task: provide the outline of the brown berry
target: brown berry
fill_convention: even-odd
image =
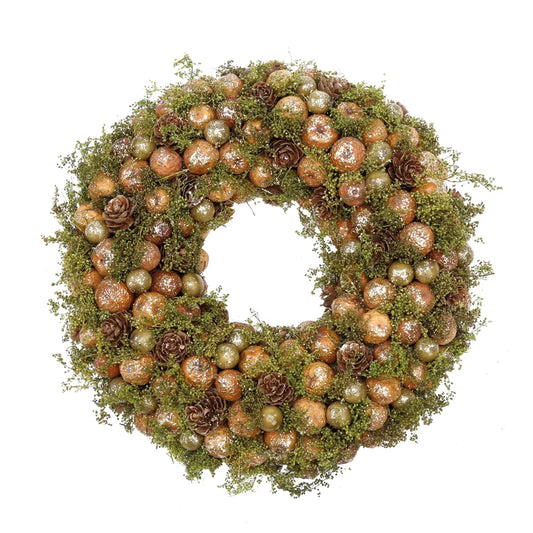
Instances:
[[[358,207],[364,204],[366,199],[366,182],[367,181],[363,180],[358,182],[352,182],[346,181],[342,183],[339,187],[339,195],[342,201],[347,205],[351,207]]]
[[[302,140],[305,145],[321,149],[329,149],[338,138],[338,134],[333,128],[331,118],[326,115],[320,114],[314,114],[305,120],[302,135]]]
[[[416,209],[416,203],[412,195],[408,191],[402,190],[397,190],[391,195],[387,201],[386,205],[399,216],[404,224],[409,224],[415,219]]]
[[[243,155],[238,142],[230,141],[223,145],[220,149],[220,161],[234,174],[238,175],[243,173],[247,170],[249,166],[247,161]]]
[[[132,303],[133,299],[133,294],[130,292],[125,283],[116,281],[112,279],[103,279],[95,289],[95,297],[98,308],[111,313],[124,312],[128,310]]]
[[[103,354],[98,354],[95,359],[94,364],[95,370],[100,376],[110,378],[114,378],[120,375],[120,369],[119,364],[109,364],[109,357]]]
[[[135,359],[126,360],[120,363],[120,373],[123,379],[128,383],[139,386],[147,384],[151,378],[153,369],[155,368],[155,360],[151,353],[143,355]]]
[[[159,324],[164,320],[166,315],[165,308],[167,301],[163,295],[156,292],[146,292],[138,296],[135,301],[132,309],[133,317],[143,326],[151,326]]]
[[[432,249],[434,242],[434,234],[431,228],[428,226],[419,222],[411,222],[402,229],[399,235],[399,239],[414,247],[416,249],[423,255],[428,254]]]
[[[294,118],[305,119],[308,115],[308,111],[306,103],[298,96],[287,96],[282,98],[276,103],[275,108],[281,110],[282,115],[286,118]]]
[[[333,330],[328,328],[322,327],[317,330],[312,348],[312,351],[318,352],[321,361],[328,363],[332,363],[336,361],[336,355],[338,347],[340,343],[340,336]]]
[[[419,306],[424,312],[430,312],[433,308],[435,304],[435,297],[432,292],[430,286],[427,284],[415,281],[406,286],[406,291],[409,295],[415,304]]]
[[[422,329],[421,325],[419,321],[413,318],[407,318],[399,322],[395,333],[399,340],[403,343],[407,345],[412,345],[416,343],[420,338],[422,333]]]
[[[204,140],[199,139],[195,141],[186,148],[183,157],[186,168],[193,174],[200,175],[205,174],[214,168],[219,158],[219,152],[216,147]]]
[[[116,184],[114,180],[108,175],[103,172],[98,172],[95,176],[91,181],[88,188],[89,195],[92,200],[95,200],[99,198],[112,196],[115,190]]]
[[[353,137],[345,137],[336,141],[331,148],[330,153],[331,163],[341,172],[354,172],[359,170],[364,160],[366,151],[364,145],[357,139]]]
[[[228,415],[228,426],[231,432],[240,437],[245,438],[250,438],[258,436],[262,430],[255,424],[253,416],[245,412],[240,401],[236,401],[230,408]]]
[[[368,431],[375,431],[382,428],[385,424],[387,420],[389,411],[387,407],[379,404],[375,402],[371,401],[368,406],[366,411],[370,419],[370,423],[368,427]]]
[[[364,300],[367,306],[372,309],[380,307],[388,303],[393,301],[396,295],[396,290],[393,284],[385,278],[375,278],[367,283],[364,289]]]
[[[210,431],[204,438],[204,445],[210,455],[221,460],[230,456],[231,450],[231,446],[232,438],[231,433],[227,426],[221,426]]]
[[[137,160],[133,159],[128,161],[120,168],[118,181],[127,193],[132,193],[143,189],[143,173],[148,167],[148,162],[144,160]]]
[[[395,401],[400,397],[402,388],[400,380],[396,378],[381,378],[379,379],[371,378],[366,379],[366,385],[368,390],[368,394],[371,400],[381,405],[387,405]]]
[[[293,429],[288,431],[272,431],[264,433],[263,438],[266,445],[270,450],[270,451],[276,455],[282,455],[294,450],[296,446],[297,438],[297,431]]]
[[[299,161],[297,172],[298,176],[310,187],[317,187],[323,184],[328,177],[327,172],[323,164],[318,160],[312,157],[305,156]]]
[[[166,189],[162,188],[156,188],[148,193],[145,198],[146,207],[149,212],[156,214],[162,214],[166,212],[170,204],[171,197],[169,193]]]
[[[326,363],[322,361],[316,361],[306,366],[303,372],[304,387],[309,394],[319,395],[322,396],[327,392],[333,381],[334,373],[331,367]]]
[[[217,391],[224,400],[233,402],[239,400],[242,395],[242,388],[240,384],[240,378],[242,377],[242,373],[234,369],[222,370],[216,377],[215,386]]]
[[[302,433],[307,434],[315,433],[324,427],[325,427],[327,421],[326,416],[326,407],[324,403],[305,398],[300,398],[293,404],[293,408],[304,414],[305,426],[302,430]]]
[[[241,372],[245,374],[251,371],[253,367],[257,364],[266,362],[271,357],[264,347],[257,345],[251,345],[242,351],[240,355],[240,359],[238,367]]]
[[[207,124],[215,118],[215,113],[213,109],[209,106],[205,104],[201,104],[196,106],[191,107],[188,113],[188,120],[191,125],[196,129],[203,130]]]
[[[352,102],[341,102],[337,107],[337,111],[344,117],[349,118],[355,121],[361,119],[364,115],[363,110],[356,104]]]
[[[392,328],[388,314],[381,313],[373,309],[363,314],[361,318],[361,323],[363,330],[365,333],[363,340],[368,343],[377,344],[384,342],[389,338],[392,332]]]
[[[366,146],[374,143],[379,141],[383,141],[387,140],[388,134],[387,128],[382,120],[378,118],[374,118],[368,125],[363,133],[363,141]]]
[[[170,271],[156,270],[151,274],[152,278],[152,284],[149,291],[159,293],[168,298],[172,298],[178,295],[181,290],[182,285],[180,276],[176,272]]]
[[[217,373],[217,369],[216,365],[203,356],[194,355],[187,358],[182,362],[181,367],[184,377],[188,385],[205,390],[211,387],[215,380]]]
[[[166,178],[182,170],[183,164],[181,156],[174,150],[165,146],[161,146],[153,152],[150,158],[150,166],[155,173],[160,177]]]
[[[154,243],[147,241],[143,241],[141,245],[142,250],[142,254],[141,261],[138,267],[150,271],[155,269],[159,264],[161,258],[161,254],[159,248]]]

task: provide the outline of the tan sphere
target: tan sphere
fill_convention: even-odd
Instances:
[[[193,174],[200,175],[205,174],[214,168],[219,158],[219,152],[216,147],[204,140],[199,139],[195,141],[186,148],[183,157],[186,168]]]
[[[93,200],[103,197],[107,197],[112,196],[115,190],[116,184],[114,180],[107,174],[103,172],[98,172],[95,176],[91,181],[88,188],[90,198]]]
[[[167,300],[162,294],[155,292],[146,292],[138,296],[135,301],[132,309],[133,317],[143,326],[152,326],[161,323],[166,317],[165,309]]]
[[[353,137],[345,137],[336,141],[331,148],[330,153],[331,162],[339,172],[354,172],[359,170],[365,158],[366,150],[363,144],[357,139]]]
[[[297,431],[293,429],[288,431],[273,431],[264,433],[263,438],[265,443],[272,453],[276,455],[282,455],[294,450],[296,446],[297,438]]]
[[[232,436],[230,431],[227,426],[221,426],[209,432],[204,438],[204,445],[210,455],[216,458],[221,459],[229,457],[231,452],[231,448]]]
[[[201,104],[196,106],[191,107],[188,113],[188,122],[195,128],[199,130],[203,130],[207,124],[211,121],[215,119],[215,111],[209,106],[205,104]]]
[[[317,187],[323,184],[327,180],[328,174],[323,164],[318,159],[311,157],[305,156],[299,161],[297,172],[298,176],[310,187]]]
[[[326,416],[326,407],[324,403],[311,400],[307,398],[299,398],[293,405],[294,409],[303,413],[306,426],[302,431],[305,434],[311,434],[316,432],[325,427],[327,421]]]
[[[333,330],[328,328],[322,327],[317,330],[311,350],[318,352],[321,361],[328,363],[332,363],[336,361],[337,350],[340,343],[340,336]]]
[[[252,438],[258,436],[262,430],[254,423],[254,417],[246,413],[243,409],[241,401],[237,401],[229,408],[228,419],[228,426],[231,432],[236,435],[243,438]]]
[[[302,135],[302,140],[305,145],[321,149],[329,149],[338,138],[339,136],[332,126],[332,121],[329,116],[321,114],[313,114],[305,120]]]
[[[109,278],[101,281],[95,289],[95,297],[98,308],[111,313],[124,312],[128,310],[132,303],[133,299],[133,294],[130,292],[125,283],[116,281]]]
[[[215,384],[216,389],[220,396],[227,401],[235,402],[241,398],[242,394],[242,387],[240,384],[240,380],[242,376],[242,373],[233,369],[227,369],[229,370],[224,370],[218,373],[216,377]]]
[[[171,199],[171,195],[166,189],[162,188],[156,188],[149,192],[145,197],[145,202],[147,209],[150,213],[159,214],[167,213],[166,212],[170,204]]]
[[[357,316],[361,316],[365,311],[363,303],[358,295],[348,295],[350,294],[337,297],[331,304],[331,309],[332,313],[335,318],[340,318],[349,314],[354,314]]]
[[[103,215],[102,211],[98,208],[94,207],[91,202],[84,202],[79,205],[74,215],[73,220],[74,224],[79,230],[83,232],[86,228],[89,222],[96,220],[103,220]]]
[[[352,102],[341,102],[337,107],[337,111],[344,117],[349,118],[355,121],[360,119],[364,117],[364,111],[356,104]]]
[[[414,281],[408,285],[405,290],[409,295],[415,304],[419,306],[424,312],[430,312],[433,308],[435,304],[435,297],[429,285],[418,281]]]
[[[93,250],[91,257],[92,262],[99,275],[103,277],[109,275],[112,263],[113,263],[114,255],[112,251],[113,238],[107,238],[100,242]]]
[[[431,228],[428,226],[419,222],[411,222],[402,229],[399,235],[399,239],[414,247],[423,255],[428,254],[432,249],[434,242],[434,234]]]
[[[183,164],[181,156],[174,150],[165,146],[161,146],[153,152],[150,158],[150,166],[155,173],[160,177],[168,177],[182,170]]]
[[[155,422],[160,426],[168,430],[172,433],[176,433],[180,431],[181,427],[180,417],[178,412],[171,410],[159,408],[155,411],[154,416]]]
[[[154,270],[158,266],[161,259],[161,253],[157,245],[151,242],[147,241],[143,241],[141,245],[142,250],[142,254],[141,261],[138,268],[142,268],[148,271]]]
[[[334,373],[331,367],[326,363],[322,361],[316,361],[306,366],[303,372],[303,377],[305,389],[308,393],[321,396],[325,394],[333,382],[334,377]]]
[[[363,340],[368,343],[377,344],[384,342],[389,338],[392,332],[392,328],[388,314],[381,313],[375,310],[370,310],[362,315],[361,320],[361,324],[365,334]]]
[[[269,360],[270,356],[264,347],[256,345],[251,345],[242,351],[240,355],[240,359],[238,367],[241,372],[245,374],[251,371],[255,365],[259,363],[263,363]]]
[[[238,142],[234,141],[229,141],[220,148],[220,161],[234,174],[239,175],[245,172],[249,166],[248,162],[244,156]]]
[[[344,181],[339,187],[339,195],[342,201],[347,205],[351,207],[358,207],[364,204],[366,199],[366,180],[356,182]]]
[[[230,73],[222,76],[218,79],[217,86],[221,91],[225,98],[231,99],[238,97],[243,87],[243,82],[235,73]]]
[[[383,121],[378,118],[374,118],[369,124],[363,133],[363,141],[366,146],[375,143],[379,141],[386,141],[388,136],[388,132],[386,127]]]
[[[261,156],[256,163],[250,170],[248,177],[251,182],[258,187],[269,187],[273,181],[272,166],[270,162],[267,157]]]
[[[417,203],[409,192],[402,190],[398,190],[393,192],[385,204],[399,216],[404,224],[410,224],[415,218]]]
[[[381,405],[387,405],[395,401],[400,397],[402,388],[400,380],[396,378],[380,378],[382,379],[367,378],[366,383],[369,397],[373,401]]]
[[[387,420],[389,412],[387,407],[379,404],[375,402],[371,401],[368,406],[366,411],[370,419],[370,424],[367,431],[375,431],[382,428],[385,424]]]
[[[285,118],[296,118],[305,119],[308,115],[308,111],[306,103],[300,97],[296,96],[287,96],[282,98],[276,103],[275,108],[280,109],[282,113]]]
[[[367,283],[364,289],[364,300],[367,306],[372,309],[380,307],[394,300],[396,295],[396,290],[393,284],[389,281],[383,278],[375,278]]]
[[[128,383],[139,386],[147,384],[150,380],[152,376],[152,372],[155,367],[155,360],[152,354],[148,353],[135,359],[126,360],[120,363],[120,373],[123,379]]]
[[[148,162],[144,160],[138,160],[132,159],[125,162],[119,171],[119,177],[118,181],[127,193],[132,193],[143,189],[143,173],[148,167]]]
[[[401,342],[407,345],[412,345],[416,343],[420,338],[422,333],[422,327],[420,323],[417,319],[413,318],[406,318],[399,322],[395,332],[396,335]]]
[[[182,362],[181,367],[185,380],[189,386],[201,389],[208,389],[214,384],[217,374],[217,366],[204,356],[194,355],[187,358]]]

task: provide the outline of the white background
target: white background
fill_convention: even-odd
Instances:
[[[3,6],[1,38],[2,69],[0,130],[2,151],[1,182],[1,378],[2,410],[0,527],[5,532],[166,531],[341,531],[410,532],[531,530],[527,507],[531,498],[531,390],[532,386],[531,243],[532,168],[531,159],[531,16],[528,1],[484,2],[347,1],[149,2],[94,2],[11,2]],[[434,122],[444,144],[463,152],[462,168],[496,177],[504,191],[477,195],[488,206],[479,228],[487,244],[475,248],[478,258],[491,259],[497,274],[483,285],[486,315],[492,320],[453,377],[457,394],[451,406],[429,427],[422,428],[418,444],[406,443],[394,449],[362,450],[352,466],[322,493],[295,500],[262,487],[255,493],[230,498],[211,477],[193,485],[182,478],[182,469],[141,435],[127,435],[120,426],[107,427],[96,424],[89,393],[61,393],[63,370],[50,355],[63,349],[58,321],[49,315],[46,303],[57,266],[57,251],[44,248],[39,237],[55,229],[49,213],[54,185],[62,186],[65,176],[56,166],[58,155],[70,152],[76,140],[99,134],[102,125],[122,117],[150,80],[163,84],[173,81],[172,61],[188,51],[208,72],[230,58],[240,65],[256,59],[315,59],[321,68],[342,71],[351,81],[386,82],[387,95],[404,103],[413,114]],[[303,276],[313,257],[310,244],[289,233],[298,226],[278,209],[275,214],[242,206],[232,227],[207,241],[212,263],[206,273],[211,288],[221,284],[231,295],[232,319],[244,318],[251,306],[267,321],[295,322],[318,316],[318,297],[312,297]],[[280,270],[272,261],[265,265],[249,246],[245,228],[261,234],[272,250],[285,238],[296,254],[279,251]]]

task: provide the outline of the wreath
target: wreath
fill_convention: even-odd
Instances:
[[[360,447],[392,446],[412,435],[421,422],[428,423],[452,398],[447,377],[483,323],[479,303],[470,290],[492,271],[489,262],[474,262],[470,245],[483,206],[450,185],[458,182],[494,189],[491,180],[459,170],[455,153],[440,146],[433,126],[409,114],[403,105],[385,98],[382,88],[351,82],[308,63],[255,62],[244,68],[229,63],[219,68],[216,76],[202,75],[187,56],[176,64],[180,82],[157,91],[149,90],[145,99],[132,106],[131,114],[98,137],[79,144],[61,163],[73,175],[52,209],[62,227],[47,240],[61,245],[62,261],[58,292],[51,302],[52,310],[63,318],[65,339],[70,341],[68,358],[59,357],[72,373],[65,386],[93,388],[99,421],[107,422],[113,412],[128,430],[140,430],[185,466],[189,479],[227,464],[226,488],[234,493],[248,489],[265,476],[274,488],[297,495],[320,486],[355,456]],[[221,291],[209,292],[203,274],[209,259],[203,245],[207,233],[231,221],[235,205],[257,200],[285,208],[294,204],[299,210],[305,236],[315,239],[324,264],[312,274],[326,310],[319,319],[293,326],[231,322]]]

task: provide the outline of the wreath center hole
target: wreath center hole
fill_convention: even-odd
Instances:
[[[204,275],[211,290],[221,286],[222,293],[227,295],[227,305],[231,321],[245,322],[255,312],[259,319],[273,325],[295,326],[305,320],[317,320],[323,313],[319,289],[313,294],[314,280],[308,276],[309,269],[321,266],[320,256],[313,249],[314,241],[297,234],[302,228],[297,208],[293,207],[287,210],[260,202],[236,205],[232,220],[208,235],[204,246],[210,257],[210,264]]]

